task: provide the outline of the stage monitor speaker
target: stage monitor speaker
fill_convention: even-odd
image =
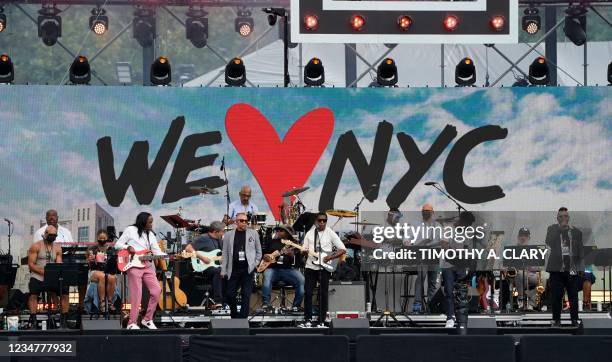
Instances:
[[[90,319],[87,317],[82,317],[82,330],[116,330],[121,329],[121,325],[119,320],[113,319],[108,320],[104,319]]]
[[[478,316],[480,317],[471,316],[473,317],[468,317],[468,334],[489,335],[497,335],[497,326],[496,321],[494,317],[484,317]]]
[[[329,284],[329,312],[346,311],[353,311],[366,312],[365,305],[365,282],[361,281],[339,282],[341,281],[331,281]]]
[[[249,335],[249,323],[247,319],[211,319],[209,327],[212,335]]]
[[[587,335],[612,335],[612,319],[608,318],[603,319],[592,319],[582,319],[582,334]]]
[[[331,323],[331,331],[332,335],[347,335],[352,342],[360,335],[370,335],[369,322],[366,318],[351,318],[347,319],[339,318],[332,318]]]

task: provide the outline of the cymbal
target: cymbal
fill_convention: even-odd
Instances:
[[[284,192],[282,195],[282,197],[289,197],[300,194],[301,193],[309,189],[311,187],[306,186],[306,187],[297,188],[293,188],[292,190]]]
[[[364,222],[350,222],[349,224],[357,225],[370,226],[376,226],[380,225],[378,223]]]
[[[328,210],[325,212],[329,215],[339,217],[353,217],[357,216],[357,213],[353,211],[338,209],[330,209],[332,210]]]
[[[208,194],[215,195],[220,193],[217,190],[210,188],[206,186],[192,186],[191,185],[190,190],[198,191],[198,193],[203,194]]]
[[[375,249],[380,247],[381,246],[371,241],[368,241],[362,237],[360,238],[349,238],[345,243],[345,244],[352,245]]]
[[[441,222],[453,222],[458,220],[458,217],[456,216],[452,217],[448,217],[444,218],[440,217],[437,218],[436,221]]]

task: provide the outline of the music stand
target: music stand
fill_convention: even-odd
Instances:
[[[315,222],[316,214],[308,212],[303,212],[298,218],[292,226],[295,231],[299,233],[305,233],[309,230],[311,229]]]
[[[88,268],[87,264],[79,263],[47,263],[44,268],[44,278],[43,285],[46,290],[57,290],[59,297],[59,309],[61,314],[62,308],[62,288],[65,286],[69,287],[72,286],[84,286],[87,284],[88,274]],[[79,320],[81,317],[80,312],[79,314]]]
[[[525,270],[530,267],[536,267],[540,268],[544,267],[546,260],[544,259],[503,259],[503,266],[506,268],[511,267],[522,271],[523,291],[523,311],[527,310],[527,291],[529,290],[528,281]],[[531,255],[531,250],[536,249],[540,250],[542,249],[546,249],[546,245],[514,245],[504,247],[504,255],[507,255],[505,250],[514,250],[513,255],[521,255],[522,250],[528,250],[528,255]]]
[[[605,306],[606,300],[606,293],[612,290],[612,248],[604,248],[598,249],[592,252],[593,263],[595,266],[603,268],[603,285],[604,287],[603,292],[604,298],[603,303]],[[606,270],[608,267],[608,281],[609,285],[610,286],[606,287]],[[611,303],[610,311],[612,311],[612,300]]]

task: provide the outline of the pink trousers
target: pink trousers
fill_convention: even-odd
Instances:
[[[157,280],[154,266],[150,263],[144,268],[132,268],[127,271],[131,308],[128,324],[137,323],[138,319],[138,315],[142,298],[142,287],[143,282],[149,291],[150,296],[144,320],[152,320],[160,297],[161,289]]]

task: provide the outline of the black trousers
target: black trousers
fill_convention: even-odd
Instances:
[[[313,293],[318,281],[320,285],[319,316],[318,323],[324,323],[328,307],[328,296],[329,280],[332,274],[324,270],[320,271],[307,268],[305,270],[305,299],[304,303],[305,307],[304,315],[306,321],[310,321],[312,317],[312,301]],[[320,281],[320,275],[322,279]]]
[[[213,298],[215,302],[220,304],[224,302],[223,293],[223,281],[220,275],[220,268],[208,268],[202,273],[206,278],[210,278],[213,288]]]
[[[249,314],[250,299],[253,287],[253,273],[248,273],[247,270],[233,270],[231,276],[227,282],[227,287],[226,300],[230,307],[231,314],[231,318],[247,318]],[[239,286],[241,290],[241,310],[238,314],[237,307],[237,293]]]
[[[563,300],[564,290],[567,290],[568,297],[570,304],[570,314],[572,320],[578,320],[578,284],[582,279],[576,275],[570,275],[569,272],[550,272],[550,277],[551,297],[553,321],[560,321],[563,304]]]

